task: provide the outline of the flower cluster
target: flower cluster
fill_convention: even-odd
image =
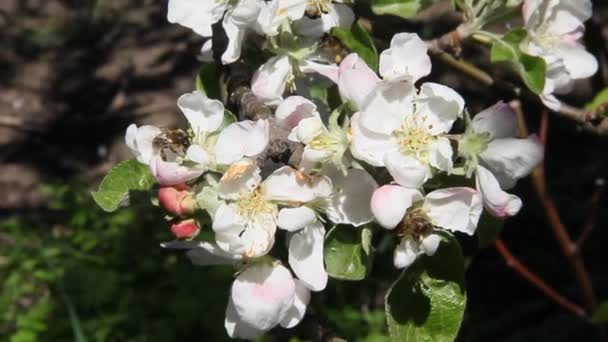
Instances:
[[[231,338],[254,338],[278,325],[289,329],[303,320],[312,292],[322,291],[329,282],[324,257],[326,229],[336,225],[350,225],[354,231],[366,225],[379,234],[391,234],[395,243],[393,262],[396,269],[409,268],[421,254],[432,256],[449,234],[474,235],[483,210],[501,220],[518,214],[523,202],[508,191],[543,159],[543,146],[535,136],[520,137],[516,112],[502,101],[473,116],[467,112],[464,98],[448,85],[419,81],[432,72],[426,44],[414,33],[397,33],[379,57],[377,72],[356,52],[342,58],[328,57],[318,44],[332,27],[350,27],[355,19],[350,5],[330,0],[169,0],[168,21],[185,26],[207,39],[201,51],[208,57],[220,22],[228,41],[220,61],[226,65],[239,60],[246,40],[272,56],[252,74],[250,90],[257,100],[272,110],[272,118],[239,121],[221,102],[198,90],[180,96],[176,103],[188,122],[187,129],[170,130],[132,124],[126,131],[125,141],[139,163],[146,164],[159,185],[157,202],[169,216],[173,241],[163,243],[163,247],[187,250],[186,254],[195,265],[232,265],[238,269],[227,304],[225,326]],[[571,89],[573,80],[591,75],[598,66],[578,42],[584,21],[590,17],[589,1],[574,9],[574,0],[529,1],[523,4],[524,20],[529,33],[521,48],[546,60],[549,67],[543,99],[550,101],[553,94]],[[277,127],[287,132],[286,143],[299,145],[303,149],[295,164],[281,166],[264,157]],[[342,103],[332,108],[309,95],[314,91],[306,72],[324,76],[313,80],[325,88],[333,88]]]

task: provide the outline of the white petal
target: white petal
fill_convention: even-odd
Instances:
[[[405,216],[407,210],[416,202],[422,200],[422,196],[418,190],[410,189],[395,185],[384,185],[375,191],[371,199],[371,210],[379,224],[385,228],[392,229],[396,227]]]
[[[429,145],[429,164],[438,170],[447,171],[449,172],[452,168],[453,164],[452,159],[452,155],[453,153],[450,141],[447,137],[439,137]]]
[[[207,98],[202,92],[197,90],[191,93],[187,93],[180,96],[177,102],[178,106],[186,117],[191,128],[195,135],[208,132],[213,132],[220,128],[224,117],[224,106],[220,101]]]
[[[485,132],[490,133],[490,139],[497,139],[516,136],[518,131],[518,122],[516,114],[509,104],[501,101],[484,110],[473,117],[471,124],[476,133],[481,133]]]
[[[340,4],[329,4],[329,10],[327,14],[322,14],[320,18],[311,19],[307,17],[303,17],[294,23],[294,31],[299,35],[312,38],[320,38],[324,33],[329,32],[332,27],[350,27],[354,21],[354,14],[351,8],[348,6]]]
[[[220,2],[211,1],[185,0],[170,0],[168,4],[168,9],[167,18],[170,23],[177,23],[191,29],[201,36],[208,37],[212,36],[212,31],[211,27],[215,22],[219,21],[227,8],[227,4]]]
[[[347,224],[359,226],[372,221],[374,217],[370,207],[370,203],[372,196],[378,185],[371,175],[365,170],[352,168],[348,170],[347,176],[338,170],[330,175],[333,184],[334,192],[330,199],[326,214],[331,222],[341,224]]]
[[[397,245],[394,251],[394,264],[396,268],[402,269],[407,268],[412,265],[420,253],[419,247],[416,242],[409,237],[404,237],[401,241],[399,245]]]
[[[477,188],[482,198],[485,208],[493,215],[499,218],[505,218],[516,215],[521,208],[522,202],[520,198],[514,195],[505,192],[501,189],[497,180],[491,172],[479,164],[476,169],[476,180]]]
[[[200,59],[201,61],[206,63],[210,63],[214,62],[213,54],[213,50],[212,39],[207,39],[201,48],[200,53]]]
[[[265,198],[269,200],[291,202],[306,203],[318,198],[321,194],[326,192],[328,188],[331,189],[331,181],[326,177],[314,177],[305,174],[288,166],[284,166],[274,171],[263,183],[263,187]]]
[[[465,233],[469,235],[473,235],[483,208],[480,197],[475,189],[464,187],[455,187],[436,190],[428,194],[425,198],[423,206],[432,222],[435,225],[451,231],[457,231]]]
[[[429,234],[422,239],[419,246],[421,251],[430,256],[434,255],[439,246],[440,242],[441,242],[441,238],[439,235],[435,234]]]
[[[283,97],[287,81],[292,72],[291,65],[287,56],[275,56],[270,59],[256,71],[252,79],[252,92],[262,101],[267,105],[271,106],[275,106],[279,104]]]
[[[297,126],[300,121],[305,118],[315,117],[319,116],[316,106],[313,102],[301,96],[290,96],[283,100],[276,109],[275,116],[278,123],[284,127],[290,130]]]
[[[254,339],[264,334],[265,330],[261,330],[256,328],[249,324],[241,320],[235,309],[234,304],[230,297],[227,307],[225,321],[224,325],[228,335],[232,338]]]
[[[372,132],[382,134],[390,134],[402,126],[405,117],[413,112],[413,104],[415,89],[411,83],[401,82],[393,82],[381,81],[376,86],[366,98],[361,109],[361,125]]]
[[[187,250],[186,255],[193,264],[199,266],[232,264],[241,259],[241,256],[227,253],[214,243],[203,241],[194,241],[176,240],[160,244],[163,248],[182,249]]]
[[[304,73],[316,73],[325,77],[337,84],[339,77],[339,67],[335,64],[324,64],[311,61],[306,59],[301,61],[299,65],[300,70]]]
[[[362,160],[374,166],[385,166],[385,155],[390,152],[396,150],[396,146],[391,141],[391,136],[389,135],[375,133],[368,130],[361,126],[360,121],[360,113],[355,113],[351,119],[352,138],[350,147],[352,155],[357,159]]]
[[[376,73],[355,53],[350,54],[340,63],[339,68],[338,84],[340,93],[342,97],[353,104],[357,109],[361,109],[362,106],[365,99],[380,80]]]
[[[294,300],[295,294],[295,284],[292,276],[288,269],[281,265],[273,265],[266,263],[259,263],[250,266],[240,273],[233,283],[231,290],[231,297],[236,312],[242,321],[251,326],[257,329],[265,331],[270,329],[278,324],[284,319]]]
[[[244,157],[254,157],[265,150],[268,144],[269,138],[269,125],[267,120],[247,121],[236,122],[231,124],[222,131],[219,136],[215,148],[216,163],[226,165],[234,163]]]
[[[291,232],[299,230],[313,223],[316,219],[316,215],[315,211],[307,207],[303,206],[302,207],[292,208],[284,208],[279,211],[277,223],[278,226],[283,229]]]
[[[174,162],[169,162],[163,161],[160,155],[153,157],[150,163],[150,169],[152,174],[161,185],[174,185],[181,184],[199,177],[203,173],[203,169],[187,167]]]
[[[406,80],[415,82],[422,77],[427,76],[431,71],[431,63],[430,58],[427,53],[427,46],[416,33],[399,33],[394,35],[391,41],[390,48],[383,51],[380,56],[379,71],[382,76],[385,80]]]
[[[212,228],[215,233],[215,239],[218,246],[227,253],[235,255],[240,255],[244,254],[246,246],[245,247],[239,238],[245,229],[245,225],[246,223],[243,218],[238,215],[238,211],[235,205],[222,204],[216,211],[213,220]]]
[[[243,159],[231,165],[225,172],[219,182],[218,190],[221,197],[227,199],[236,199],[252,191],[257,188],[261,181],[260,170],[254,162],[248,159]]]
[[[311,296],[310,291],[303,283],[303,282],[297,279],[294,279],[296,287],[295,295],[293,305],[288,311],[285,318],[280,322],[281,326],[288,329],[293,327],[297,325],[302,320],[305,315],[307,307],[310,301]]]
[[[429,167],[418,160],[412,157],[404,155],[397,151],[389,153],[385,156],[384,163],[388,171],[397,183],[405,187],[415,189],[420,188],[429,178],[431,176]]]
[[[417,113],[426,117],[425,123],[433,126],[428,130],[434,135],[447,132],[450,130],[454,121],[461,116],[464,108],[464,100],[456,91],[446,86],[434,83],[427,82],[421,86],[418,99]]]
[[[556,50],[563,60],[565,66],[573,79],[578,79],[587,78],[595,74],[598,69],[598,62],[594,55],[585,50],[584,46],[577,43],[573,44],[563,44]]]
[[[494,140],[489,143],[487,149],[479,155],[484,165],[486,165],[498,179],[502,188],[508,189],[513,186],[517,180],[526,176],[539,164],[543,157],[544,150],[542,145],[536,136],[531,136],[526,139],[507,138]]]
[[[205,167],[209,162],[209,157],[208,153],[204,150],[202,146],[198,145],[192,145],[187,148],[186,155],[187,159],[196,163],[199,164],[199,167]]]
[[[328,276],[324,266],[323,257],[325,229],[319,221],[316,222],[298,232],[292,234],[289,240],[289,263],[296,276],[312,291],[320,291],[325,288],[328,280]]]
[[[325,126],[320,117],[309,117],[311,118],[306,118],[300,121],[298,125],[294,130],[295,136],[290,137],[290,139],[294,139],[296,141],[301,142],[305,144],[309,144],[314,138],[323,133],[327,130]]]
[[[125,143],[129,148],[139,162],[148,165],[155,154],[153,143],[154,138],[160,134],[161,130],[155,126],[145,125],[138,128],[135,124],[131,124],[127,129],[125,136]]]

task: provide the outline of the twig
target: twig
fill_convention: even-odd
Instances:
[[[575,243],[575,249],[576,253],[580,253],[582,246],[587,239],[590,235],[594,227],[596,222],[599,204],[601,198],[606,188],[605,184],[605,180],[600,178],[596,180],[595,189],[590,202],[590,208],[587,220],[583,226],[580,234]]]
[[[589,312],[593,312],[597,306],[597,302],[591,279],[581,255],[576,252],[576,246],[570,236],[566,227],[563,222],[553,199],[547,190],[544,169],[544,162],[542,162],[532,171],[532,181],[534,189],[539,199],[544,210],[551,229],[564,255],[567,259],[574,273],[578,286],[580,289],[585,308]],[[519,117],[520,127],[520,137],[528,137],[528,132],[524,119],[524,115],[521,106],[518,102],[511,102],[514,104],[513,108],[517,113]]]
[[[512,268],[532,285],[538,289],[548,298],[565,309],[580,317],[586,317],[587,315],[584,309],[579,306],[558,293],[556,290],[551,287],[535,274],[531,271],[514,256],[503,242],[500,239],[495,241],[495,248],[503,258],[508,266]]]

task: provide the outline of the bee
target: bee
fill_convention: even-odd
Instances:
[[[329,8],[327,3],[331,1],[323,0],[309,0],[306,7],[305,14],[305,15],[311,19],[315,19],[320,18],[323,14],[327,14],[329,12]]]
[[[319,46],[319,50],[321,54],[329,60],[333,60],[334,62],[339,63],[352,51],[345,46],[336,38],[326,33],[320,40]]]
[[[160,151],[161,156],[165,161],[167,158],[167,153],[170,152],[176,155],[180,156],[184,156],[188,147],[189,147],[191,143],[189,135],[184,131],[180,129],[163,129],[160,134],[156,136],[153,140],[153,147]]]
[[[428,235],[433,229],[433,225],[426,216],[422,214],[412,213],[405,218],[398,228],[397,234],[401,237],[408,235],[415,237],[422,237]]]

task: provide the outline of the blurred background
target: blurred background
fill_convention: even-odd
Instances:
[[[128,123],[175,127],[182,123],[175,101],[180,94],[194,90],[194,78],[201,64],[196,58],[203,40],[188,30],[166,22],[166,2],[159,0],[0,0],[0,341],[128,341],[227,340],[222,321],[234,270],[224,267],[196,268],[181,254],[160,249],[159,243],[172,238],[160,212],[144,206],[132,207],[108,214],[98,209],[89,195],[109,168],[130,156],[122,140]],[[460,239],[468,256],[467,285],[469,301],[459,341],[585,341],[594,339],[595,332],[590,323],[556,306],[506,265],[492,246],[480,246],[477,237]],[[576,238],[588,216],[595,180],[608,176],[608,139],[582,131],[572,122],[551,115],[546,158],[548,186],[572,235]],[[382,251],[376,258],[371,279],[361,283],[331,281],[326,292],[315,294],[309,315],[334,334],[350,341],[385,341],[387,333],[383,308],[385,291],[398,274],[392,265],[390,252]],[[582,300],[572,273],[551,232],[529,180],[521,181],[515,191],[525,203],[521,214],[507,222],[501,235],[515,255],[565,296],[578,303]],[[601,63],[596,77],[580,83],[566,101],[581,107],[608,84],[608,3],[596,0],[593,17],[588,23],[585,42]],[[608,195],[599,201],[599,212],[593,233],[581,250],[600,299],[608,299],[608,210]],[[472,113],[493,104],[500,96],[435,62],[431,79],[453,86],[463,94]],[[451,30],[452,20],[448,16],[409,22],[384,18],[386,27],[418,32],[427,37]],[[308,340],[305,324],[293,331],[273,330],[265,341]],[[489,70],[487,55],[476,47],[465,46],[463,55]],[[526,119],[532,132],[538,129],[541,107],[525,104]]]

